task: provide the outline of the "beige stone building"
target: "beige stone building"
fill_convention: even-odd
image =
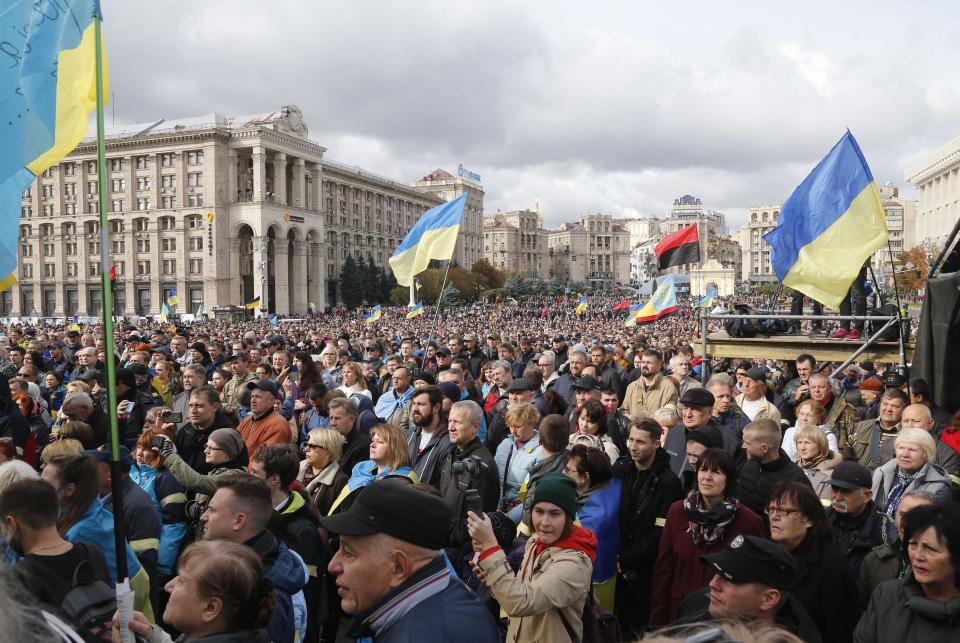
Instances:
[[[916,200],[902,198],[899,187],[888,182],[885,186],[879,186],[879,190],[889,236],[889,246],[884,246],[875,253],[870,261],[878,282],[884,284],[892,283],[893,267],[897,266],[901,253],[912,248],[916,245],[916,214],[917,204]]]
[[[500,270],[513,274],[538,276],[543,279],[549,279],[549,267],[544,260],[547,253],[547,244],[548,232],[542,228],[542,218],[536,210],[519,210],[505,213],[498,212],[492,216],[484,217],[484,256],[491,265]]]
[[[623,226],[609,214],[586,214],[577,222],[560,224],[559,229],[548,232],[548,247],[549,277],[563,281],[589,284],[594,290],[618,284],[630,283],[630,257],[629,234]]]
[[[655,217],[640,217],[620,220],[620,224],[626,229],[629,234],[629,243],[631,250],[660,235],[660,225],[661,221]]]
[[[755,286],[766,283],[774,283],[778,280],[771,263],[771,250],[769,245],[764,241],[763,236],[775,228],[778,221],[782,204],[771,204],[748,208],[746,226],[740,231],[739,241],[742,251],[742,280]]]
[[[915,244],[923,245],[933,250],[941,247],[960,216],[960,136],[908,168],[904,173],[904,179],[912,183],[917,190],[918,202],[916,207]]]
[[[474,263],[484,257],[483,244],[483,203],[484,191],[480,183],[480,177],[459,165],[457,177],[443,169],[437,169],[412,184],[414,188],[435,196],[442,202],[451,200],[466,192],[468,196],[467,202],[454,255],[454,262],[469,270]]]
[[[293,105],[274,112],[233,118],[215,114],[110,129],[106,142],[109,221],[108,254],[118,273],[113,308],[120,315],[157,315],[168,291],[175,288],[178,300],[173,313],[193,313],[202,304],[207,314],[220,305],[243,303],[261,295],[263,310],[285,314],[303,314],[311,303],[322,309],[336,303],[340,267],[347,254],[362,255],[382,266],[422,212],[442,202],[441,197],[324,158],[326,149],[309,139],[301,111]],[[99,315],[101,303],[98,179],[95,142],[88,139],[66,158],[43,174],[22,197],[18,284],[0,295],[0,316]]]

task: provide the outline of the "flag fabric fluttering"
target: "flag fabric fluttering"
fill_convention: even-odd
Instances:
[[[168,306],[173,306],[178,304],[178,300],[176,288],[172,288],[167,291],[167,295],[166,302]]]
[[[624,300],[617,303],[612,306],[612,311],[627,310],[631,307],[632,303],[631,300]]]
[[[712,290],[698,302],[698,308],[709,308],[713,303],[716,298],[717,294],[717,290]]]
[[[771,263],[779,279],[786,285],[829,307],[838,308],[864,264],[877,250],[886,245],[888,237],[885,214],[876,183],[859,146],[848,130],[839,141],[795,190],[782,207],[777,227],[762,238],[771,246]]]
[[[418,292],[423,286],[421,278],[419,276],[415,276],[417,277],[414,277],[414,281],[415,287]]]
[[[380,305],[376,305],[378,306],[374,306],[370,313],[365,316],[365,320],[367,324],[371,324],[375,322],[381,318],[382,314],[382,310]]]
[[[406,319],[412,319],[417,316],[423,314],[424,310],[421,302],[415,305],[406,315]]]
[[[638,324],[653,322],[669,314],[677,311],[676,290],[672,279],[663,279],[651,298],[646,304],[635,309],[631,307],[625,326],[634,326]]]
[[[450,260],[453,255],[468,194],[464,193],[457,198],[426,211],[419,219],[391,256],[389,262],[399,285],[409,287],[416,275],[426,270],[431,259]]]
[[[274,327],[278,326],[279,321],[278,319],[278,315],[276,314],[272,314],[268,319],[269,323]]]
[[[316,307],[315,303],[311,302],[308,307],[306,312],[310,315],[316,315],[317,310]]]
[[[5,64],[0,65],[0,119],[4,152],[0,157],[0,229],[7,231],[0,236],[0,291],[10,287],[16,280],[19,221],[23,194],[36,178],[73,150],[87,134],[89,114],[96,107],[96,65],[94,16],[99,9],[97,0],[60,0],[56,3],[38,3],[34,0],[7,0],[0,12],[0,28]]]
[[[694,224],[665,237],[655,246],[654,252],[657,259],[658,269],[662,271],[673,266],[696,263],[700,262],[700,250],[698,226]]]
[[[117,279],[117,267],[115,264],[110,266],[109,273],[109,277],[111,282],[115,282]]]
[[[578,300],[578,304],[574,312],[578,315],[582,315],[586,311],[588,303],[588,297],[585,295],[581,295]]]
[[[161,305],[160,321],[164,323],[168,322],[168,317],[170,313],[169,308],[166,302],[162,302]]]
[[[250,310],[254,310],[260,308],[261,304],[261,296],[258,296],[245,304],[246,309]]]
[[[196,313],[196,317],[200,319],[204,318],[204,306],[202,302],[201,302],[198,307]]]

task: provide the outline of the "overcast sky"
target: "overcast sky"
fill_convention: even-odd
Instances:
[[[312,138],[327,148],[329,157],[408,183],[439,166],[455,172],[459,163],[482,175],[486,213],[526,208],[538,200],[549,227],[597,210],[618,216],[665,215],[676,197],[688,193],[700,197],[707,207],[726,212],[735,231],[749,206],[782,201],[849,127],[859,141],[878,183],[903,184],[903,169],[960,134],[960,33],[960,3],[948,2],[706,2],[643,2],[389,1],[103,0],[105,37],[118,124],[219,112],[226,115],[265,112],[293,103],[302,109]]]

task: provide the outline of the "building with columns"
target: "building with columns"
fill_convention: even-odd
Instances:
[[[502,271],[513,274],[538,276],[544,279],[549,278],[549,271],[544,258],[547,252],[547,231],[542,228],[542,218],[538,211],[526,210],[519,210],[505,213],[498,212],[492,216],[484,217],[484,256],[491,265]]]
[[[777,277],[772,267],[771,260],[771,248],[762,237],[774,229],[777,224],[782,204],[772,204],[748,208],[746,226],[739,232],[739,239],[742,250],[742,269],[740,278],[754,286],[767,283],[777,283]]]
[[[675,200],[668,218],[660,221],[660,233],[665,236],[692,225],[697,225],[700,242],[701,265],[711,259],[715,259],[724,267],[733,268],[738,276],[741,272],[740,244],[729,237],[728,228],[724,214],[704,207],[700,199],[687,194]],[[675,266],[666,270],[667,273],[685,273],[701,267],[698,263],[689,265]]]
[[[888,182],[884,185],[878,186],[888,231],[889,243],[878,250],[871,259],[871,265],[878,281],[885,285],[892,284],[895,268],[899,266],[900,254],[915,247],[916,217],[917,201],[901,197],[900,188]]]
[[[483,204],[484,190],[480,183],[480,177],[459,165],[457,177],[440,167],[411,185],[418,190],[433,195],[439,199],[438,203],[453,200],[465,192],[469,194],[461,224],[453,260],[462,267],[470,269],[475,262],[484,258],[483,241],[483,218],[484,208]]]
[[[562,281],[589,284],[592,289],[601,289],[617,284],[627,284],[630,280],[630,257],[629,234],[623,226],[609,214],[584,214],[579,222],[562,223],[558,229],[549,231],[547,261],[549,265],[549,278]]]
[[[904,173],[904,179],[912,183],[917,192],[918,202],[916,207],[915,244],[923,245],[932,251],[939,250],[946,241],[960,215],[960,136],[908,168]]]
[[[263,311],[295,315],[305,313],[311,303],[322,309],[337,303],[340,266],[348,254],[361,255],[383,267],[393,250],[423,212],[443,201],[439,197],[325,158],[325,148],[309,139],[302,113],[294,105],[263,114],[230,118],[217,114],[111,128],[106,141],[109,221],[108,252],[117,273],[113,309],[120,315],[156,315],[170,290],[176,289],[178,301],[172,313],[194,313],[201,304],[208,314],[217,306],[245,303],[260,295]],[[87,139],[62,161],[45,172],[22,196],[17,285],[0,294],[0,316],[43,316],[100,315],[101,302],[98,176],[95,140]]]

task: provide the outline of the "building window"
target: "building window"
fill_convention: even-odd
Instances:
[[[193,274],[201,274],[203,271],[203,259],[198,258],[194,259],[190,259],[189,263],[190,273]]]
[[[110,233],[122,233],[124,228],[122,220],[118,219],[114,219],[109,222],[110,226]]]
[[[21,246],[21,257],[32,257],[33,255],[32,244],[24,242]]]
[[[176,197],[172,196],[161,196],[161,209],[172,209],[176,208]]]
[[[146,276],[150,274],[150,261],[137,261],[137,276]]]
[[[115,199],[111,201],[111,212],[118,213],[123,212],[124,208],[124,199]]]
[[[65,163],[61,165],[64,176],[74,176],[76,171],[76,163]]]
[[[148,231],[149,227],[149,219],[143,218],[139,218],[134,220],[135,226],[135,232],[144,232]]]
[[[76,213],[76,204],[74,203],[69,203],[65,204],[65,214],[68,215],[75,215]]]
[[[98,172],[98,166],[97,161],[87,161],[86,166],[87,170],[87,174],[92,175],[96,175]]]
[[[164,259],[162,265],[163,274],[168,275],[172,275],[176,273],[176,261],[173,259]]]
[[[202,227],[202,219],[201,215],[191,215],[186,217],[186,221],[188,229],[196,229]]]
[[[150,239],[137,239],[137,253],[150,253]]]
[[[189,237],[189,250],[203,250],[203,237]]]
[[[204,205],[204,198],[202,194],[189,194],[188,197],[188,207],[199,207]]]
[[[137,199],[137,210],[142,211],[150,209],[151,203],[149,198],[142,197]]]
[[[116,172],[124,171],[126,168],[125,158],[113,158],[115,159],[110,159],[111,171]]]
[[[99,214],[99,205],[98,201],[87,201],[87,209],[89,213],[95,214]]]
[[[88,276],[93,277],[100,276],[100,262],[88,262]]]
[[[151,169],[150,168],[152,164],[149,156],[137,156],[135,159],[136,169],[141,170]]]
[[[125,275],[125,262],[119,261],[114,263],[115,271],[118,277]]]
[[[76,196],[76,182],[64,183],[64,194],[67,196]]]
[[[52,217],[53,215],[53,206],[51,205],[44,205],[43,208],[43,216],[48,217]]]
[[[87,181],[87,195],[98,195],[98,181]]]
[[[159,220],[160,229],[165,231],[169,230],[173,230],[175,227],[175,219],[172,217],[160,217]]]
[[[203,163],[203,150],[198,150],[196,151],[187,151],[187,161],[188,165],[194,165]]]
[[[176,238],[162,238],[162,250],[165,252],[176,251]]]
[[[53,186],[48,184],[41,186],[41,194],[43,198],[48,198],[53,196]]]
[[[74,242],[68,242],[64,244],[65,255],[70,256],[75,256],[77,253],[77,244]]]
[[[33,279],[33,264],[23,264],[21,267],[22,277],[25,279]]]
[[[21,208],[21,218],[32,218],[32,208],[30,207],[25,207],[27,206]]]
[[[113,240],[111,243],[111,250],[113,254],[123,254],[125,251],[125,243],[123,239]]]
[[[149,176],[137,176],[137,191],[150,190],[151,188],[151,180]]]
[[[203,187],[203,172],[193,172],[187,174],[187,185],[190,187]]]
[[[167,188],[167,189],[176,187],[176,176],[173,174],[166,174],[161,176],[161,188]]]
[[[74,278],[78,277],[78,265],[75,263],[67,263],[66,266],[67,277]]]
[[[55,265],[54,263],[44,263],[44,278],[52,278],[56,276]]]
[[[113,179],[111,182],[112,192],[125,192],[126,180],[121,178],[122,179]]]
[[[89,241],[88,244],[88,255],[99,255],[100,251],[100,241]]]
[[[175,166],[175,155],[172,153],[165,153],[160,155],[160,161],[161,167],[171,168]]]

